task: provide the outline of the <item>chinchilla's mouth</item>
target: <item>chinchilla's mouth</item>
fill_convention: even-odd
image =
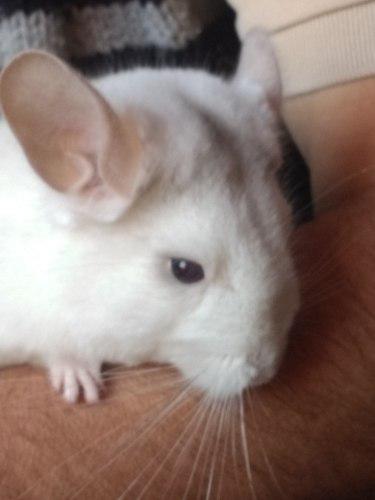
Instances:
[[[185,356],[184,359],[174,360],[173,364],[191,384],[194,387],[206,393],[211,397],[215,399],[223,399],[241,394],[243,390],[249,387],[261,385],[269,381],[274,376],[275,370],[260,370],[247,362],[245,358],[219,357],[214,357],[199,360],[199,359],[192,357],[188,360]]]

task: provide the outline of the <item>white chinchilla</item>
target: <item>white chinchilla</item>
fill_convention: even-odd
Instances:
[[[297,283],[288,245],[291,222],[290,211],[280,192],[275,173],[280,163],[276,112],[280,101],[280,79],[270,43],[264,32],[254,31],[245,39],[238,70],[229,82],[199,70],[141,69],[115,74],[89,83],[57,58],[35,50],[18,55],[1,74],[0,97],[5,118],[0,125],[1,162],[0,185],[0,366],[29,362],[47,366],[54,387],[71,403],[77,400],[81,390],[87,402],[97,400],[102,362],[132,365],[148,361],[172,363],[196,386],[219,398],[239,394],[245,387],[268,382],[278,368],[299,302]]]

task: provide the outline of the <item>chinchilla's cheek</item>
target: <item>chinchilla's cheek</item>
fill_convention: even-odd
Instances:
[[[258,296],[254,298],[252,289],[243,275],[243,281],[237,281],[235,293],[231,288],[209,286],[199,307],[191,314],[186,314],[173,334],[162,343],[164,357],[160,360],[176,366],[191,385],[199,390],[206,392],[213,398],[224,398],[240,394],[247,387],[254,387],[265,384],[272,380],[277,374],[283,359],[288,342],[289,332],[298,308],[298,296],[293,281],[293,274],[288,275],[288,283],[284,282],[279,274],[279,287],[283,294],[279,293],[275,277],[270,283],[268,288],[261,282],[257,288]],[[246,262],[252,258],[248,254]],[[258,277],[265,278],[266,274]]]

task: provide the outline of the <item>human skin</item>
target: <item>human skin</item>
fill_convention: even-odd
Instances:
[[[243,450],[244,435],[240,423],[241,412],[236,401],[225,414],[199,405],[201,396],[190,392],[182,394],[178,376],[169,370],[115,374],[109,382],[106,397],[96,406],[69,406],[53,393],[41,371],[27,368],[9,369],[0,374],[0,498],[51,499],[76,498],[87,499],[138,498],[143,489],[143,498],[158,499],[164,498],[194,498],[207,493],[212,469],[212,497],[274,499],[371,499],[375,493],[375,288],[375,193],[369,188],[318,217],[315,221],[300,228],[295,232],[293,246],[300,274],[303,303],[281,371],[272,383],[244,397],[244,416],[252,482],[250,488]],[[221,438],[217,439],[220,420],[222,429]],[[205,469],[207,482],[202,482],[202,473]],[[164,408],[173,401],[169,414]]]
[[[375,79],[372,77],[324,89],[308,94],[285,100],[283,114],[291,134],[298,145],[310,168],[315,207],[318,212],[326,210],[371,187],[375,190],[375,170],[374,166],[375,150]]]

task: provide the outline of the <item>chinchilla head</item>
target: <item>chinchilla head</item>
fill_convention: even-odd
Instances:
[[[136,70],[89,83],[53,56],[35,51],[22,54],[3,72],[0,91],[3,111],[49,201],[50,210],[65,214],[65,226],[61,228],[67,250],[61,258],[74,260],[76,269],[69,288],[66,279],[61,280],[73,296],[83,296],[90,307],[81,311],[75,301],[82,328],[95,316],[90,329],[96,342],[103,344],[103,360],[134,362],[149,360],[173,363],[195,385],[220,398],[239,393],[244,387],[267,382],[277,370],[298,305],[296,278],[288,247],[290,213],[277,184],[275,173],[280,165],[277,119],[281,90],[278,70],[269,40],[263,32],[255,31],[245,41],[237,72],[231,80],[226,81],[200,71],[182,70]],[[84,266],[89,249],[95,252],[96,268]]]

